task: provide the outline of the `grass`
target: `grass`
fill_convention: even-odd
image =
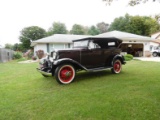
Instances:
[[[66,85],[60,85],[56,82],[55,78],[50,77],[46,78],[40,75],[35,69],[38,65],[38,63],[21,64],[14,62],[0,64],[0,119],[3,120],[160,120],[160,103],[159,105],[160,98],[160,78],[159,76],[160,72],[159,65],[160,63],[156,62],[128,61],[126,65],[123,66],[123,70],[119,75],[111,74],[110,70],[100,72],[92,73],[81,72],[77,74],[76,80],[72,84]]]

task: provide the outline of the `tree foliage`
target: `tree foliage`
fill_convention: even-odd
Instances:
[[[13,49],[13,45],[9,43],[6,43],[5,46],[6,49]]]
[[[55,22],[51,25],[53,26],[49,28],[48,32],[48,36],[55,34],[67,34],[67,30],[65,24],[64,23],[56,22]]]
[[[13,50],[16,51],[24,51],[25,49],[23,47],[22,43],[15,43],[13,46]]]
[[[85,29],[82,25],[76,24],[75,23],[72,27],[72,28],[70,32],[71,34],[80,35],[84,35],[85,33]]]
[[[105,22],[101,22],[97,24],[97,27],[100,33],[104,33],[108,31],[109,24],[103,23]]]
[[[20,33],[21,33],[19,39],[22,44],[23,48],[25,49],[29,49],[30,47],[31,41],[33,41],[39,39],[40,39],[46,36],[46,31],[44,29],[37,26],[30,26],[32,27],[27,27],[23,29],[22,29]]]
[[[160,23],[160,13],[155,15],[152,17],[157,20],[156,21]]]
[[[89,35],[98,35],[100,32],[97,27],[96,28],[93,24],[93,26],[89,27],[88,32]]]
[[[149,0],[133,0],[129,0],[128,4],[131,6],[133,6],[137,5],[141,3],[145,3],[149,1]],[[111,5],[112,2],[116,0],[102,0],[105,1],[107,5]],[[150,0],[151,1],[155,2],[156,1],[160,1],[158,0]]]
[[[136,34],[141,35],[149,36],[151,34],[158,31],[159,29],[160,31],[160,26],[156,20],[150,17],[142,16],[131,16],[127,14],[123,17],[120,17],[115,19],[110,26],[109,31],[116,30],[123,31]]]

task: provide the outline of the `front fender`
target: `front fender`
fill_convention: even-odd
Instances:
[[[68,58],[61,58],[63,59],[59,59],[53,62],[53,68],[55,66],[59,66],[61,64],[71,64],[77,69],[82,69],[87,70],[87,68],[86,68],[78,62],[72,59]]]

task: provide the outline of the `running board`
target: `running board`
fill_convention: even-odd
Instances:
[[[101,71],[113,68],[114,67],[101,67],[97,68],[87,69],[88,72],[92,72]]]

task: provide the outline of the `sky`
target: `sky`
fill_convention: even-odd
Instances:
[[[132,7],[127,4],[129,0],[116,0],[109,6],[102,0],[0,0],[0,45],[4,46],[7,43],[12,44],[19,43],[19,40],[20,32],[23,28],[31,26],[38,26],[47,30],[51,27],[53,22],[60,22],[65,24],[68,30],[70,30],[74,24],[80,24],[84,26],[88,26],[95,25],[100,22],[104,22],[110,24],[114,21],[114,19],[118,17],[123,16],[127,13],[130,15],[150,16],[151,15],[160,14],[160,2],[156,1],[157,2],[149,2]]]

